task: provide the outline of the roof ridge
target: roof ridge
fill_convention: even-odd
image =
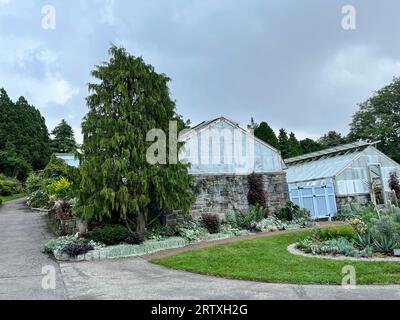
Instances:
[[[314,158],[316,158],[321,157],[326,155],[330,155],[363,147],[367,147],[375,144],[378,142],[372,142],[364,141],[360,140],[355,142],[349,143],[328,148],[318,151],[298,156],[285,159],[284,160],[286,164],[289,164]]]

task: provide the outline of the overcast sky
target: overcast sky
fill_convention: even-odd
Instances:
[[[107,59],[107,51],[111,43],[125,46],[130,53],[139,56],[173,79],[170,85],[172,96],[176,101],[178,112],[194,123],[224,115],[246,126],[252,116],[258,121],[266,121],[276,130],[282,127],[295,132],[300,138],[309,137],[315,138],[332,129],[347,134],[351,117],[359,103],[400,74],[400,0],[348,0],[248,0],[141,0],[48,0],[44,1],[0,0],[0,87],[4,87],[14,100],[23,95],[43,113],[50,131],[63,117],[72,125],[80,142],[80,122],[87,111],[85,99],[88,93],[87,84],[91,79],[89,74],[95,65]],[[356,8],[356,30],[343,30],[342,25],[342,7],[349,4]],[[56,25],[54,30],[42,28],[42,7],[50,4],[56,9]]]

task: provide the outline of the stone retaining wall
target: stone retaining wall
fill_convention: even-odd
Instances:
[[[226,213],[230,213],[237,210],[247,210],[249,206],[247,199],[247,195],[249,190],[248,183],[248,175],[196,175],[195,177],[197,184],[196,190],[197,198],[191,210],[191,214],[194,218],[198,218],[204,213],[212,213],[219,214],[222,218]],[[283,205],[289,200],[288,193],[288,187],[286,177],[286,173],[281,172],[277,173],[266,173],[262,174],[264,179],[264,185],[269,213],[273,214],[279,206]]]

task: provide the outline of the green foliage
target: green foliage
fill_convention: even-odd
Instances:
[[[285,206],[278,208],[276,212],[276,216],[279,220],[288,221],[293,221],[305,219],[308,220],[310,219],[310,215],[308,210],[303,208],[290,201],[288,201]]]
[[[241,230],[245,229],[247,230],[251,230],[255,223],[259,222],[263,219],[267,217],[267,210],[261,207],[255,206],[251,206],[247,212],[243,212],[237,211],[233,213],[226,214],[225,218],[226,222],[234,228]]]
[[[50,156],[49,135],[46,127],[45,120],[41,115],[38,109],[30,105],[25,98],[21,97],[14,103],[8,96],[4,89],[0,89],[0,150],[6,151],[13,161],[12,167],[16,165],[14,160],[18,158],[18,167],[23,168],[22,172],[26,172],[26,163],[35,170],[43,168],[47,163]]]
[[[376,251],[388,254],[393,254],[393,249],[398,248],[398,239],[397,237],[393,237],[393,235],[383,233],[374,236],[373,245]]]
[[[263,176],[260,174],[253,173],[248,176],[248,181],[249,189],[248,193],[247,198],[249,205],[254,206],[259,206],[265,208],[266,208],[266,197],[264,189],[264,185]]]
[[[14,178],[6,177],[4,175],[0,175],[0,196],[9,196],[9,195],[21,193],[23,189],[19,181]]]
[[[0,151],[0,172],[6,175],[11,177],[15,177],[22,182],[26,180],[32,168],[28,162],[24,159],[17,155],[13,152],[4,151]]]
[[[372,256],[373,252],[372,247],[367,247],[362,250],[358,250],[354,245],[349,239],[342,237],[334,238],[320,242],[315,242],[309,239],[306,239],[299,242],[297,246],[299,249],[307,253],[311,253],[315,255],[320,254],[342,255],[354,257],[368,257]]]
[[[209,233],[208,230],[198,223],[193,221],[188,221],[184,223],[184,224],[176,226],[176,235],[182,237],[188,241],[191,242],[196,242],[200,240],[205,238]]]
[[[319,143],[311,139],[307,138],[305,139],[304,139],[299,142],[301,150],[301,153],[304,154],[310,153],[322,150],[324,147]]]
[[[302,154],[302,150],[301,149],[300,144],[295,135],[292,131],[289,135],[288,146],[286,158],[287,156],[288,158],[298,156]]]
[[[395,242],[399,240],[400,240],[400,225],[394,221],[393,217],[391,216],[382,216],[379,218],[375,218],[371,220],[371,222],[370,231],[374,239],[381,237],[379,236],[384,236],[390,238],[392,238]]]
[[[50,160],[46,167],[44,168],[43,173],[44,178],[51,178],[68,177],[71,169],[64,160],[58,158],[54,155],[53,155]]]
[[[3,200],[0,196],[0,206],[3,202]]]
[[[155,72],[152,66],[145,64],[142,58],[133,57],[124,49],[113,46],[109,51],[111,60],[96,67],[92,74],[98,81],[89,85],[90,95],[87,99],[89,110],[82,124],[82,130],[84,138],[82,149],[83,153],[80,169],[81,178],[78,210],[88,218],[95,218],[101,221],[109,219],[123,223],[134,222],[138,232],[143,233],[147,224],[148,207],[151,201],[158,210],[180,209],[185,213],[189,212],[193,199],[191,188],[192,177],[188,174],[188,166],[184,164],[153,165],[147,162],[146,153],[153,143],[145,141],[148,132],[153,129],[161,129],[168,134],[170,121],[177,121],[179,130],[183,129],[184,123],[176,111],[175,103],[170,97],[168,86],[169,78]]]
[[[362,204],[358,202],[351,202],[342,206],[340,210],[336,216],[335,215],[334,220],[341,221],[347,221],[352,220],[356,218],[362,218],[364,222],[365,221],[367,220],[368,221],[373,218],[376,214],[374,208],[371,204]]]
[[[54,196],[55,200],[58,200],[73,196],[72,195],[72,184],[67,178],[63,177],[53,181],[48,185],[47,186],[47,192],[50,196]]]
[[[129,234],[128,230],[125,226],[119,225],[104,225],[104,226],[88,233],[85,237],[96,242],[105,244],[106,245],[117,245],[125,242]]]
[[[71,126],[63,119],[62,119],[61,123],[57,125],[55,129],[51,133],[54,137],[51,142],[51,146],[54,152],[59,153],[70,153],[76,151],[76,143],[73,131]]]
[[[201,221],[203,225],[208,231],[211,234],[215,234],[220,232],[220,221],[218,215],[210,213],[205,213],[207,214],[203,214],[201,218]]]
[[[400,100],[400,78],[394,78],[392,82],[380,90],[366,101],[359,105],[359,110],[354,114],[352,122],[350,126],[350,136],[352,140],[369,140],[380,141],[378,148],[390,157],[400,163],[400,150],[398,146],[400,145],[400,118],[398,115]]]
[[[43,173],[39,172],[32,172],[28,177],[26,183],[26,191],[30,194],[41,189],[43,185]]]
[[[269,231],[270,232],[281,230],[285,230],[288,228],[288,224],[284,222],[283,222],[275,217],[270,217],[263,219],[258,222],[252,224],[251,230],[253,230],[259,232]]]
[[[42,246],[42,252],[48,254],[60,255],[66,252],[66,248],[69,253],[78,253],[79,250],[89,249],[89,250],[98,249],[102,248],[102,245],[93,241],[89,241],[84,238],[80,238],[73,236],[63,236],[50,240]]]
[[[317,142],[325,148],[327,148],[334,147],[339,145],[346,144],[347,143],[347,139],[344,137],[342,137],[341,133],[339,133],[335,131],[329,131],[328,133],[321,137]]]
[[[374,241],[370,232],[369,231],[365,231],[367,232],[361,234],[359,233],[356,234],[356,237],[354,242],[357,247],[362,249],[368,247],[372,248],[373,247],[373,243]]]
[[[279,148],[279,143],[275,133],[271,127],[267,123],[263,121],[259,125],[255,124],[254,127],[254,135],[259,139],[276,148]]]
[[[311,237],[317,241],[324,241],[333,239],[344,238],[350,241],[354,239],[356,235],[352,227],[346,225],[346,226],[323,228],[324,229],[318,228],[313,230],[312,233]]]
[[[290,157],[289,142],[288,135],[287,137],[287,133],[283,128],[281,129],[280,129],[278,137],[279,147],[279,151],[280,149],[283,158],[285,159]]]
[[[33,208],[48,208],[49,203],[49,199],[50,200],[48,195],[45,191],[41,190],[37,190],[30,195],[28,201],[27,205]]]

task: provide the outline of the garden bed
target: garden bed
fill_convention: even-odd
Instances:
[[[312,258],[328,259],[335,260],[342,260],[359,261],[382,262],[400,262],[400,257],[388,256],[387,256],[380,254],[373,254],[373,256],[369,257],[351,257],[343,255],[337,255],[327,254],[319,255],[310,253],[306,253],[303,251],[297,248],[298,243],[288,245],[287,249],[289,253],[300,256]]]
[[[191,242],[181,237],[173,237],[161,240],[149,240],[139,245],[131,245],[125,244],[110,246],[89,251],[88,253],[76,256],[72,256],[65,253],[54,253],[55,258],[60,261],[89,261],[110,259],[134,257],[147,255],[170,249],[181,248],[197,243],[220,240],[225,239],[232,238],[232,235],[219,233],[220,234],[213,234],[208,236],[203,239],[196,242]]]

